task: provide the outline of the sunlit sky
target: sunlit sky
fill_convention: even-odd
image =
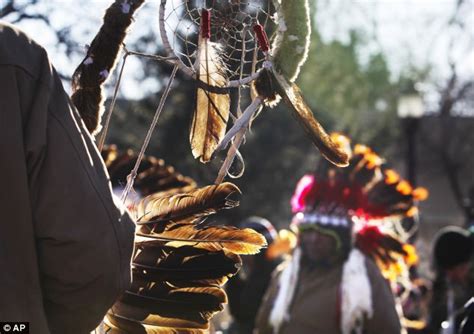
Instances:
[[[449,72],[448,60],[452,59],[457,65],[462,76],[474,76],[474,0],[466,0],[461,16],[465,18],[466,26],[462,29],[458,27],[448,28],[447,23],[454,12],[458,0],[320,0],[316,17],[319,30],[325,40],[338,39],[344,41],[348,39],[348,31],[353,28],[365,31],[370,42],[360,53],[361,62],[371,53],[381,50],[387,55],[391,69],[396,75],[409,64],[421,65],[432,65],[434,69],[434,80],[446,77]],[[90,42],[100,26],[103,13],[111,1],[102,0],[74,2],[67,0],[40,0],[38,9],[49,14],[55,27],[64,27],[72,24],[72,37],[79,46],[84,46]],[[40,22],[22,22],[19,26],[47,49],[54,64],[63,73],[70,75],[82,57],[69,61],[56,46],[56,37]],[[128,40],[133,40],[150,30],[158,32],[158,0],[148,1],[139,12]],[[128,98],[139,98],[157,88],[151,79],[148,84],[137,89],[136,79],[140,77],[142,69],[137,62],[130,62],[125,73],[127,88],[123,93]],[[454,37],[455,44],[449,44]]]

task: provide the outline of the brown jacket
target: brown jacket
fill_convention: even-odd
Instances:
[[[0,194],[0,269],[0,321],[29,321],[31,334],[66,333],[87,333],[99,323],[106,311],[130,282],[130,261],[133,244],[134,225],[127,213],[122,215],[114,204],[106,170],[92,139],[63,89],[59,78],[50,64],[45,50],[13,27],[0,23],[0,175],[2,179]]]
[[[317,268],[309,271],[304,267],[300,268],[300,272],[294,297],[289,310],[290,320],[282,325],[278,334],[341,334],[338,298],[338,292],[341,284],[343,265],[328,269]],[[374,263],[370,260],[366,259],[367,272],[371,286],[374,313],[372,318],[366,320],[364,327],[364,334],[399,334],[401,330],[399,320],[395,308],[394,300],[388,284],[382,276]],[[256,325],[256,333],[261,334],[273,334],[273,330],[268,321],[274,301],[277,296],[279,277],[284,266],[280,266],[275,273],[259,312]]]

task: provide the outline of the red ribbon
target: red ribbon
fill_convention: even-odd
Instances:
[[[257,38],[260,48],[263,52],[267,52],[269,49],[269,44],[266,32],[261,24],[258,24],[254,25],[253,29],[257,37]]]
[[[211,32],[210,34],[211,28],[210,11],[209,11],[206,9],[202,9],[201,18],[201,34],[202,38],[210,38]]]

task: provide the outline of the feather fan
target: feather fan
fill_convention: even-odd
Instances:
[[[104,327],[112,333],[206,333],[211,317],[222,309],[227,297],[222,287],[228,279],[237,273],[242,263],[239,254],[255,254],[265,245],[265,238],[251,229],[238,229],[234,227],[209,225],[202,219],[216,213],[220,210],[232,208],[238,205],[237,197],[241,192],[233,183],[225,183],[198,188],[193,180],[176,172],[173,167],[166,165],[163,160],[152,157],[145,157],[139,169],[135,189],[137,194],[148,195],[132,206],[133,211],[139,218],[136,235],[135,250],[132,261],[132,285],[109,311],[104,321]],[[127,173],[136,162],[137,155],[131,151],[121,153],[114,147],[103,149],[103,156],[111,176],[111,181],[114,186],[119,186],[126,181]]]

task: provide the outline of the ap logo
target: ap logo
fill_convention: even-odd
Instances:
[[[29,332],[29,323],[27,322],[0,322],[0,334],[6,334],[15,333],[28,334]]]

